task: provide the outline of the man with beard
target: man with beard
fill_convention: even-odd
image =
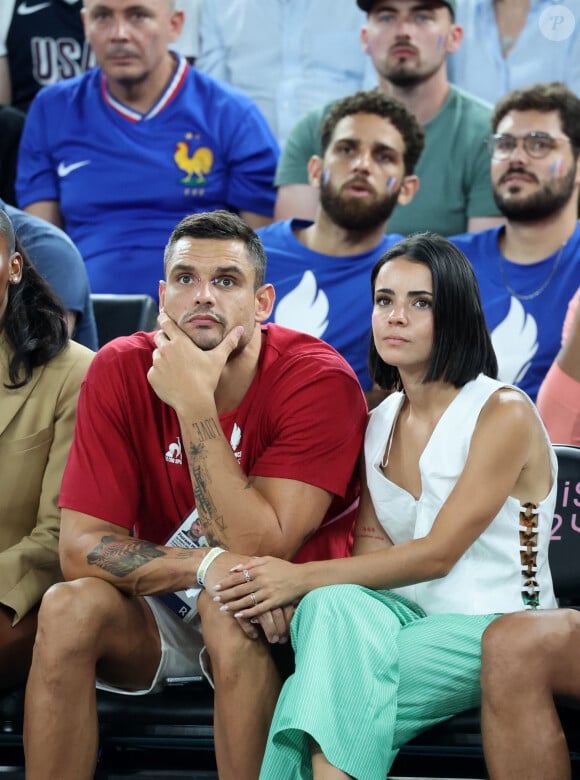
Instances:
[[[272,318],[276,323],[320,337],[336,348],[351,364],[366,391],[371,383],[367,368],[367,357],[372,305],[369,284],[371,268],[386,249],[400,239],[400,235],[385,235],[387,221],[395,205],[410,203],[420,184],[413,171],[422,149],[424,134],[416,119],[397,101],[373,91],[359,93],[336,102],[322,123],[320,144],[323,154],[311,158],[308,168],[311,185],[321,193],[314,221],[295,219],[275,223],[259,231],[268,259],[268,279],[276,288],[278,297]]]
[[[362,45],[377,72],[379,92],[399,99],[414,115],[425,131],[425,148],[416,171],[422,187],[408,208],[396,207],[389,221],[390,230],[404,234],[422,230],[430,230],[446,235],[487,228],[499,222],[497,207],[493,201],[485,144],[491,113],[489,105],[449,84],[446,68],[447,56],[460,46],[464,30],[454,22],[455,0],[357,0],[358,6],[369,15],[361,34]],[[329,103],[306,114],[295,126],[286,142],[276,173],[278,191],[275,218],[313,217],[318,199],[318,192],[307,184],[306,164],[312,154],[319,154],[320,124],[333,103]]]
[[[563,321],[571,294],[580,286],[580,228],[577,220],[580,183],[580,99],[558,81],[512,91],[497,104],[492,119],[493,134],[490,140],[492,184],[497,205],[506,218],[505,226],[453,238],[454,243],[463,250],[474,266],[479,281],[484,309],[498,359],[500,380],[519,386],[535,399],[540,385],[559,350]]]

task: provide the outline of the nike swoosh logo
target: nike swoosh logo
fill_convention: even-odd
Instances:
[[[91,159],[78,162],[67,165],[63,162],[58,165],[57,172],[60,177],[66,177],[72,172],[91,163]]]
[[[52,2],[46,2],[38,3],[35,5],[28,5],[26,1],[20,4],[17,9],[17,13],[20,15],[27,15],[32,14],[45,9],[51,6]]]

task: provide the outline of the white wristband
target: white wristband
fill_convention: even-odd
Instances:
[[[197,581],[200,586],[204,588],[205,578],[208,570],[212,562],[220,555],[227,551],[220,547],[212,547],[204,557],[198,567],[197,574]]]

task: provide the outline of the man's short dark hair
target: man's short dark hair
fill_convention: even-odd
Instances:
[[[424,132],[413,114],[409,112],[401,102],[395,99],[384,95],[376,90],[368,91],[361,91],[337,101],[332,107],[324,119],[321,128],[321,153],[323,157],[330,144],[336,126],[343,118],[356,114],[374,114],[390,121],[393,126],[400,132],[404,142],[404,166],[406,175],[412,174],[424,146]]]
[[[202,212],[193,214],[186,217],[175,227],[164,250],[164,269],[172,256],[175,243],[185,237],[197,239],[234,240],[239,241],[245,245],[249,259],[255,270],[255,290],[264,284],[266,265],[266,255],[262,244],[256,233],[236,214],[223,210],[218,210],[211,212]]]
[[[524,88],[511,91],[496,103],[492,119],[492,131],[495,133],[500,122],[511,111],[521,111],[558,112],[563,132],[571,139],[574,155],[576,159],[580,151],[580,98],[569,89],[562,82],[552,82],[548,83],[539,83]]]
[[[495,378],[498,370],[497,361],[483,312],[477,280],[471,265],[463,253],[448,240],[437,234],[425,232],[413,235],[397,243],[379,258],[372,271],[371,278],[371,291],[374,299],[375,282],[381,268],[389,261],[400,257],[425,265],[430,269],[432,276],[434,341],[428,370],[423,382],[443,381],[460,388],[482,373]],[[402,387],[398,368],[385,363],[379,355],[371,336],[369,355],[369,370],[372,378],[383,389],[396,390]]]

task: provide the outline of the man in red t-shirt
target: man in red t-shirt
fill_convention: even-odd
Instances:
[[[240,218],[224,211],[187,216],[173,231],[165,252],[165,280],[160,283],[160,331],[115,340],[98,352],[81,391],[75,436],[61,491],[61,566],[67,581],[53,587],[42,602],[34,661],[27,689],[25,741],[28,778],[92,778],[97,755],[96,676],[100,687],[124,693],[145,693],[160,688],[167,677],[200,674],[200,653],[204,642],[210,655],[215,686],[216,753],[220,778],[256,778],[281,681],[264,638],[273,643],[286,638],[289,614],[278,610],[266,616],[260,630],[221,612],[202,587],[214,585],[244,555],[270,554],[302,560],[347,554],[358,487],[355,468],[364,431],[366,404],[355,374],[334,349],[313,337],[264,323],[274,304],[273,286],[264,283],[265,255],[259,239]],[[164,544],[193,510],[210,547],[187,549]],[[199,616],[184,621],[166,606],[166,594],[191,589],[200,585]],[[239,717],[238,703],[248,690],[260,694],[263,707]]]

